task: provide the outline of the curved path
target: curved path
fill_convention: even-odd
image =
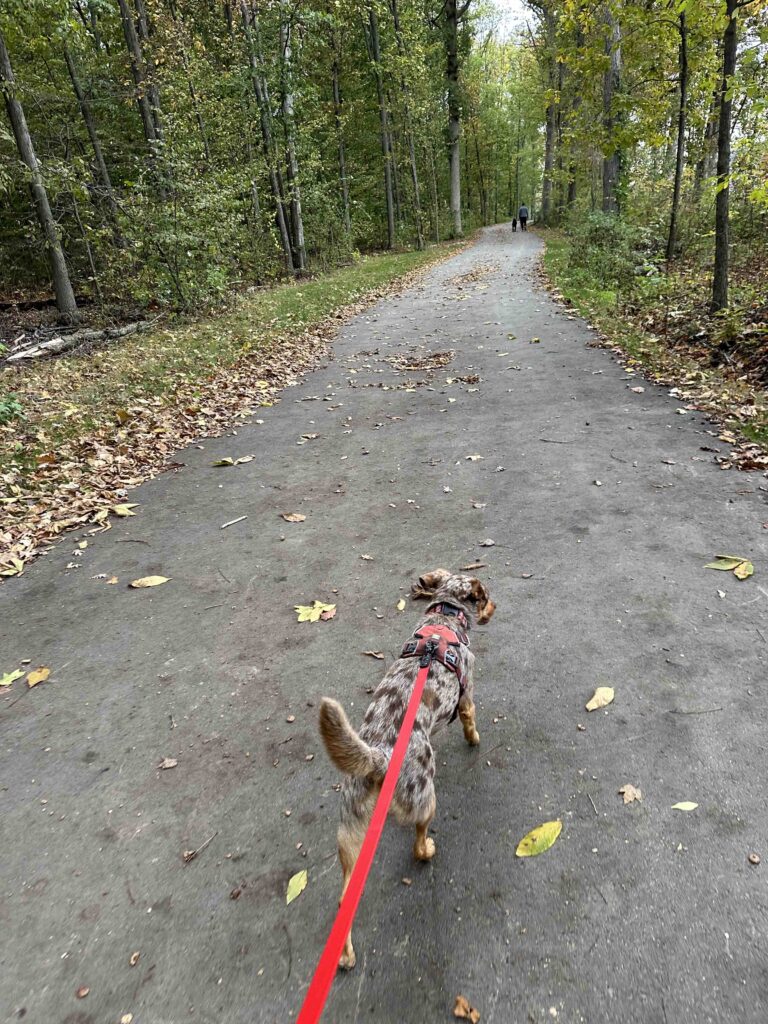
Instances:
[[[51,682],[2,697],[2,855],[0,1020],[105,1024],[132,1013],[134,1024],[291,1022],[330,925],[340,884],[334,841],[338,777],[320,747],[315,724],[319,697],[337,695],[358,722],[383,668],[365,650],[396,656],[417,615],[395,608],[418,571],[481,561],[499,611],[477,634],[479,750],[466,748],[457,725],[438,741],[437,857],[428,867],[411,863],[411,836],[388,826],[358,915],[356,972],[336,979],[325,1022],[447,1022],[459,991],[481,1010],[483,1024],[764,1022],[768,1018],[767,551],[763,478],[716,468],[717,430],[662,389],[632,378],[533,282],[540,241],[502,226],[486,230],[478,244],[431,271],[422,286],[381,304],[342,329],[333,360],[236,433],[180,453],[185,468],[148,483],[132,495],[140,513],[92,539],[78,559],[72,536],[0,593],[0,669],[25,658],[53,667]],[[516,860],[515,844],[531,827],[559,816],[565,825],[556,846],[536,860]],[[702,567],[720,551],[751,556],[757,572],[746,583]],[[298,625],[292,607],[317,599],[338,604],[334,621]],[[616,687],[611,708],[587,715],[583,705],[598,684]],[[307,890],[286,907],[285,881],[302,867],[310,870]],[[173,577],[161,588],[133,592],[123,584],[150,573]],[[232,469],[211,468],[217,458],[252,454],[257,459]],[[624,806],[617,790],[628,782],[642,789],[643,801]],[[684,799],[699,804],[690,814],[671,809]],[[302,524],[285,523],[278,513],[304,513]],[[181,856],[214,836],[186,866]]]

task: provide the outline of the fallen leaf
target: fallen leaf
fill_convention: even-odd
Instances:
[[[133,1013],[126,1013],[121,1016],[120,1020],[120,1024],[132,1024],[133,1018]]]
[[[308,873],[306,869],[291,876],[288,882],[286,893],[286,904],[288,905],[296,899],[306,887],[308,882]]]
[[[82,550],[86,549],[88,546],[88,542],[87,540],[83,540],[78,542],[78,548]]]
[[[471,1020],[472,1024],[476,1024],[480,1019],[480,1015],[479,1011],[472,1007],[464,996],[460,994],[457,995],[453,1012],[454,1017]]]
[[[136,966],[139,960],[140,956],[140,951],[134,951],[131,955],[129,959],[129,964],[131,967]]]
[[[470,571],[484,567],[486,567],[487,563],[477,561],[461,567],[461,571]]]
[[[85,998],[89,993],[91,989],[87,986],[81,986],[75,991],[76,998],[81,999]]]
[[[376,659],[380,660],[384,660],[384,655],[382,652],[371,650],[367,650],[362,652],[365,655],[370,656]]]
[[[750,561],[746,560],[734,568],[733,573],[735,577],[741,580],[744,580],[753,575],[754,567]]]
[[[179,764],[177,759],[165,757],[158,765],[158,769],[165,770],[174,768]]]
[[[703,567],[723,571],[732,571],[735,576],[741,580],[745,580],[754,573],[754,566],[750,561],[742,556],[716,555],[716,559]]]
[[[24,670],[18,669],[7,673],[0,677],[0,687],[9,686],[16,680],[24,676]]]
[[[644,393],[644,387],[640,386],[636,386],[638,387],[634,387],[630,388],[631,391],[635,393]]]
[[[129,585],[130,588],[138,589],[147,588],[158,586],[170,581],[170,578],[157,575],[152,575],[132,581]]]
[[[300,523],[306,521],[306,515],[296,512],[291,513],[281,513],[281,518],[288,522],[293,523]]]
[[[373,556],[372,556],[368,554],[361,554],[360,557],[363,560],[370,561],[374,560]]]
[[[131,503],[129,504],[123,504],[115,505],[112,509],[114,514],[120,517],[127,517],[134,516],[137,514],[131,510],[138,506],[137,503]]]
[[[219,467],[232,466],[235,464],[233,457],[225,457],[211,464],[215,467]]]
[[[49,667],[42,666],[37,669],[30,672],[27,677],[27,684],[29,688],[31,688],[42,682],[46,681],[49,677],[51,671]]]
[[[109,585],[114,585],[118,583],[119,582],[119,578],[118,577],[113,575],[105,581]]]
[[[642,791],[631,784],[626,784],[617,791],[623,796],[624,805],[626,805],[635,801],[642,802]]]
[[[591,711],[603,708],[613,702],[615,693],[613,688],[603,686],[597,688],[585,707],[587,711]]]
[[[401,598],[398,602],[396,606],[397,610],[402,612],[405,608],[406,604],[405,600]]]
[[[297,622],[304,622],[306,621],[313,622],[319,621],[324,613],[331,613],[335,614],[336,604],[326,604],[316,600],[311,605],[305,606],[293,606],[298,615]]]
[[[688,812],[694,810],[698,807],[697,803],[689,801],[683,801],[672,805],[672,809],[674,809]]]
[[[515,852],[517,857],[527,857],[536,856],[550,848],[554,843],[562,831],[562,822],[558,820],[546,822],[530,831],[518,844]]]
[[[472,506],[474,509],[478,509],[478,510],[486,507],[487,503],[476,502],[472,502]]]
[[[532,344],[536,344],[540,343],[541,339],[538,337],[534,337],[530,339],[530,343]]]
[[[320,620],[327,621],[334,618],[336,614],[336,606],[333,606],[322,611],[320,615]]]
[[[495,541],[489,538],[482,541],[479,546],[484,547],[490,547],[495,546]]]
[[[465,460],[470,461],[475,461],[484,460],[485,457],[478,454],[471,454],[467,456],[466,455]]]
[[[593,482],[594,485],[599,487],[602,486],[602,482],[600,480],[596,479]]]

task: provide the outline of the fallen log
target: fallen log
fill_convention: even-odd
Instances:
[[[6,363],[12,363],[61,353],[87,342],[96,342],[120,339],[146,329],[156,322],[156,320],[137,322],[120,327],[108,328],[98,330],[92,329],[83,329],[64,336],[57,336],[47,341],[37,343],[13,353],[6,358]]]

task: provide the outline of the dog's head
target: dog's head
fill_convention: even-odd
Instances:
[[[461,574],[454,574],[444,569],[437,569],[420,576],[417,583],[413,584],[411,594],[413,598],[428,598],[434,600],[452,601],[473,610],[479,624],[487,623],[493,615],[496,607],[483,583],[477,578]]]

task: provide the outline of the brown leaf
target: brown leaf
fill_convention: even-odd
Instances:
[[[140,951],[137,950],[132,953],[129,959],[129,964],[131,967],[136,966],[139,960],[140,956]]]
[[[178,760],[173,758],[166,757],[157,765],[158,769],[163,770],[172,769],[178,765]]]
[[[335,604],[332,608],[322,611],[320,615],[320,620],[327,621],[334,618],[337,610]]]
[[[87,986],[81,986],[75,991],[76,998],[81,999],[85,998],[89,993],[91,989]]]
[[[457,995],[453,1011],[454,1017],[471,1020],[471,1024],[476,1024],[480,1019],[480,1013],[470,1005],[468,1001],[462,994]]]
[[[382,652],[378,651],[371,650],[368,650],[361,652],[365,655],[370,656],[374,658],[379,660],[383,660],[385,656]]]
[[[290,513],[281,513],[281,518],[288,522],[293,523],[300,523],[306,521],[306,515],[295,512]]]
[[[624,805],[637,801],[642,801],[642,791],[631,784],[624,784],[617,792],[623,796]]]
[[[48,679],[50,674],[51,669],[48,667],[42,666],[30,672],[27,677],[27,684],[29,688],[31,688]]]
[[[114,575],[109,578],[105,581],[109,585],[114,585],[118,583],[119,582],[119,578]]]
[[[487,563],[477,561],[461,567],[461,571],[470,571],[484,567],[486,567]]]

